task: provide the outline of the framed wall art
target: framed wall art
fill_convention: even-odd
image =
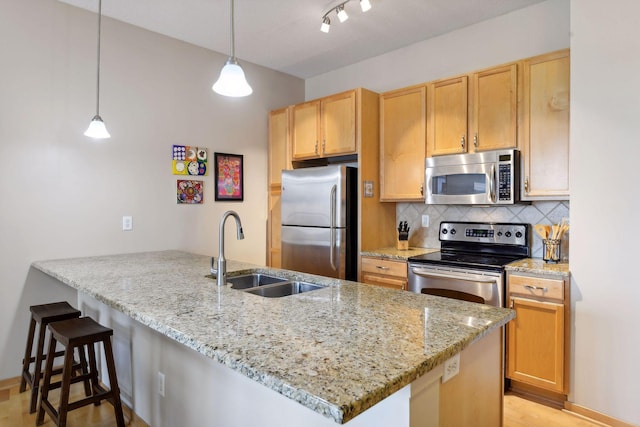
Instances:
[[[239,155],[222,153],[214,153],[215,169],[215,201],[243,201],[243,156]]]

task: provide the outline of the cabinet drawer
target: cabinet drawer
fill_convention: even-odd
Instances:
[[[361,264],[363,273],[368,273],[388,275],[406,279],[407,277],[407,263],[403,261],[395,261],[377,258],[362,257]]]
[[[559,279],[553,279],[537,277],[510,275],[508,281],[508,288],[509,294],[517,294],[525,296],[532,296],[562,300],[564,299],[564,281]]]
[[[364,274],[362,279],[363,283],[384,287],[401,290],[407,290],[407,281],[404,279],[380,275]]]

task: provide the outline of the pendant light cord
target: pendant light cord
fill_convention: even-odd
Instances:
[[[235,50],[234,33],[235,35],[234,26],[234,0],[230,0],[230,27],[231,31],[230,44],[230,49],[231,57],[235,59]]]
[[[97,92],[96,101],[96,115],[100,116],[99,115],[99,108],[100,86],[100,57],[101,35],[101,8],[102,0],[99,0],[98,15],[98,27],[97,50],[97,73],[96,94]]]

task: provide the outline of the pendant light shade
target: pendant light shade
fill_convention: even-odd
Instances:
[[[101,6],[102,0],[99,0],[98,9],[98,23],[97,66],[96,100],[96,114],[92,119],[88,128],[84,133],[85,136],[97,139],[103,139],[110,138],[110,134],[108,132],[102,119],[99,114],[100,84],[100,55],[101,33]]]
[[[85,136],[97,139],[103,139],[110,138],[110,135],[106,128],[105,124],[99,115],[95,115],[90,123],[88,128],[84,134]]]
[[[250,85],[247,83],[244,72],[235,57],[230,57],[226,62],[220,73],[219,77],[212,87],[215,92],[221,95],[231,97],[242,97],[250,95],[253,91]]]
[[[221,95],[231,97],[242,97],[250,95],[253,91],[251,87],[246,80],[245,75],[235,55],[234,30],[234,0],[230,0],[230,26],[231,30],[230,43],[230,55],[221,71],[219,78],[212,87],[215,92]]]

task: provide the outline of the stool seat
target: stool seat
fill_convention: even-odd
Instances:
[[[111,343],[113,330],[101,325],[90,317],[81,317],[49,323],[50,338],[49,351],[46,362],[40,402],[36,419],[36,425],[43,425],[45,410],[57,426],[62,427],[66,426],[67,412],[90,404],[99,405],[102,400],[108,400],[114,407],[117,426],[121,427],[125,426]],[[110,388],[105,388],[99,383],[95,351],[95,344],[101,341],[103,345]],[[57,383],[50,383],[53,369],[54,350],[57,343],[61,344],[64,348],[64,362],[61,381]],[[86,398],[73,402],[69,402],[70,392],[70,385],[81,381],[89,381],[91,386]],[[81,354],[88,353],[89,363],[88,372],[83,371],[83,375],[73,375],[73,356],[75,349]],[[49,390],[61,387],[57,410],[49,400]]]
[[[34,413],[36,409],[37,400],[42,371],[42,363],[47,357],[44,353],[45,337],[45,333],[47,329],[47,325],[53,322],[80,317],[81,312],[73,307],[66,301],[57,302],[39,305],[34,305],[30,307],[31,317],[21,376],[20,392],[25,392],[27,385],[31,388],[30,407],[30,413]],[[35,356],[32,356],[36,325],[39,325],[39,329]],[[86,370],[86,360],[82,359],[79,364],[76,364],[76,368],[81,368],[83,363]],[[33,375],[30,371],[31,362],[35,364]],[[61,357],[63,352],[54,352],[55,357]],[[61,369],[56,369],[53,374],[60,373]]]

